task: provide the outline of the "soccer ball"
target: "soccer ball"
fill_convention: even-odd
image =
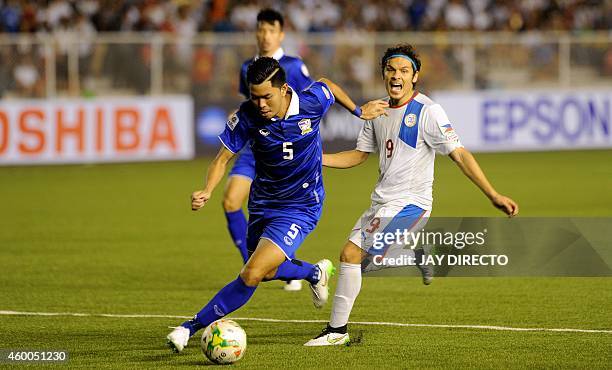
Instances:
[[[209,360],[216,364],[231,364],[241,359],[244,355],[247,343],[245,331],[234,321],[222,319],[212,323],[205,329],[201,339],[201,347],[204,354]]]

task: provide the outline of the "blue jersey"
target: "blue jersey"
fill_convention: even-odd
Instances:
[[[284,55],[281,51],[278,55],[282,55],[278,60],[280,65],[286,73],[287,84],[297,91],[302,91],[312,84],[313,80],[309,76],[308,70],[302,60],[298,58]],[[255,58],[251,58],[243,63],[241,68],[240,83],[239,91],[248,100],[250,96],[250,93],[246,79],[247,67],[253,62]]]
[[[290,103],[286,116],[282,119],[266,120],[259,115],[253,103],[249,101],[242,103],[238,112],[230,117],[224,131],[219,137],[224,146],[233,153],[238,153],[248,142],[255,158],[255,177],[251,189],[249,204],[249,209],[257,209],[295,207],[311,207],[322,203],[324,196],[324,190],[321,177],[322,169],[322,147],[319,127],[321,119],[335,100],[329,89],[324,83],[315,82],[307,90],[300,92],[292,91]]]
[[[278,60],[281,66],[285,72],[288,85],[297,91],[302,91],[309,87],[314,82],[310,77],[307,67],[301,59],[296,57],[286,56],[281,48],[275,53],[274,58]],[[243,63],[241,69],[240,77],[239,92],[247,99],[249,99],[250,95],[246,76],[248,67],[256,58],[250,58]],[[241,155],[249,155],[250,147],[248,145],[241,153]],[[248,166],[243,166],[243,172],[248,171]]]

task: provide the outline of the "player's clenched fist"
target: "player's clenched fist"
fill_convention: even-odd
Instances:
[[[492,200],[493,205],[505,213],[510,217],[516,216],[518,214],[519,210],[518,204],[510,198],[502,195],[496,195]]]
[[[210,193],[206,192],[202,190],[203,191],[197,191],[192,193],[191,198],[191,207],[193,211],[196,211],[203,207],[204,204],[208,201],[210,197]]]
[[[387,115],[385,109],[389,107],[389,102],[382,100],[373,100],[361,106],[361,111],[362,113],[360,117],[365,120],[369,120],[373,119],[382,115]]]

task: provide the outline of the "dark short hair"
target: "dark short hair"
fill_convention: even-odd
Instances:
[[[275,10],[270,8],[267,8],[260,11],[257,16],[257,23],[262,22],[268,23],[274,25],[277,20],[280,25],[282,31],[284,24],[284,18],[282,14]]]
[[[280,87],[286,83],[286,77],[285,72],[276,59],[269,57],[260,57],[254,61],[248,66],[246,79],[248,84],[253,85],[257,85],[263,83],[276,70],[278,70],[270,80],[273,87]]]
[[[413,60],[416,67],[415,73],[421,70],[421,62],[417,53],[413,46],[409,44],[399,44],[394,46],[387,49],[382,58],[381,63],[381,72],[384,76],[384,71],[388,61],[394,55],[404,55],[408,57]]]

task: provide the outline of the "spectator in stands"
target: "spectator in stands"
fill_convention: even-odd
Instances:
[[[472,24],[472,16],[470,12],[465,3],[461,0],[450,0],[444,11],[444,20],[448,30],[467,30],[471,28]]]
[[[346,29],[357,29],[377,31],[395,31],[416,30],[423,31],[446,30],[495,30],[522,31],[528,29],[582,30],[595,29],[606,30],[612,28],[612,1],[567,0],[563,1],[551,0],[527,1],[495,0],[369,0],[358,2],[347,0],[271,0],[264,3],[277,8],[287,14],[288,25],[301,32]],[[262,1],[252,0],[241,1],[221,0],[53,0],[46,1],[24,0],[0,0],[0,32],[31,32],[45,28],[45,23],[50,30],[60,26],[62,17],[71,19],[74,13],[83,14],[92,21],[98,31],[117,31],[123,19],[122,30],[158,31],[163,30],[169,31],[173,20],[178,17],[182,5],[189,5],[193,9],[198,9],[197,29],[217,31],[248,31],[254,29],[256,15],[262,5]]]
[[[31,53],[26,53],[19,56],[19,59],[13,70],[13,77],[16,87],[16,95],[23,97],[34,98],[43,96],[43,79],[41,78],[40,67],[35,64]]]
[[[17,0],[8,0],[0,9],[0,19],[1,29],[5,32],[16,33],[20,31],[21,18],[22,13],[22,9]]]
[[[163,49],[164,88],[168,87],[185,92],[194,81],[190,76],[207,76],[212,67],[208,49],[200,46],[194,57],[189,39],[199,32],[238,32],[255,30],[256,15],[262,5],[274,7],[286,14],[286,30],[302,32],[341,31],[352,33],[362,31],[427,31],[450,30],[500,31],[519,32],[539,30],[569,31],[610,30],[612,26],[612,2],[589,0],[365,0],[358,2],[351,0],[73,0],[0,0],[0,33],[34,33],[44,36],[55,35],[55,59],[57,87],[60,92],[67,87],[67,42],[75,33],[81,41],[97,32],[167,32],[177,35],[179,42]],[[102,44],[95,49],[89,42],[81,42],[79,46],[79,70],[82,84],[101,77],[113,88],[148,93],[150,89],[151,59],[152,51],[149,44],[137,43]],[[483,71],[500,65],[506,68],[523,64],[526,58],[533,61],[523,74],[535,73],[534,80],[553,80],[557,78],[558,46],[536,40],[509,54],[502,46],[479,47],[476,51],[487,66],[479,67],[475,83],[479,88],[503,86],[507,74],[498,79]],[[461,84],[462,71],[460,62],[465,56],[463,50],[436,45],[426,50],[429,55],[443,55],[445,69],[457,80],[449,83]],[[312,66],[322,65],[354,51],[324,44],[304,53]],[[6,51],[0,55],[0,89],[14,88],[15,58]],[[585,48],[584,64],[609,74],[612,68],[610,53],[603,49],[594,54],[591,48]],[[341,79],[351,74],[351,82],[367,79],[369,69],[354,58],[343,72],[336,72]],[[240,52],[215,50],[213,58],[219,69],[231,69]],[[33,74],[27,61],[18,61],[24,65],[20,70],[22,91]],[[428,88],[439,87],[435,77],[443,76],[441,72],[424,82]],[[210,84],[224,84],[217,81],[222,77],[214,75],[199,80],[213,79]],[[572,57],[576,57],[577,47],[572,47]]]

